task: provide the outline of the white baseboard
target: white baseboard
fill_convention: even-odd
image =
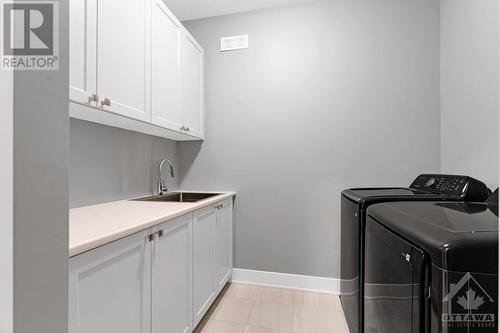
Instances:
[[[290,274],[272,272],[241,269],[233,269],[232,282],[280,288],[284,288],[307,291],[340,295],[340,279],[310,276]]]

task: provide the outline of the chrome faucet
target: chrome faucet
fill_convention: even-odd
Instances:
[[[163,196],[168,190],[165,185],[165,182],[162,177],[162,169],[165,162],[169,164],[170,168],[170,174],[173,179],[174,177],[174,169],[171,161],[167,158],[165,158],[160,162],[158,172],[158,195]]]

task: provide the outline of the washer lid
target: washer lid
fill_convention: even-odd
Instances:
[[[443,269],[456,271],[492,273],[497,274],[498,266],[498,217],[495,213],[494,205],[483,203],[445,202],[397,202],[373,205],[368,210],[368,216],[424,250],[429,254],[433,264]]]
[[[417,200],[440,200],[442,196],[419,190],[408,188],[401,188],[384,187],[380,188],[357,188],[347,189],[342,192],[342,196],[356,203],[363,209],[367,206],[376,203],[383,202]]]

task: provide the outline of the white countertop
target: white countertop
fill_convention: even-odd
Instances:
[[[193,203],[163,202],[152,202],[124,200],[76,208],[69,210],[69,256],[72,257],[119,239],[133,234],[196,210],[236,195],[236,192],[202,192],[205,193],[222,193],[218,195]]]

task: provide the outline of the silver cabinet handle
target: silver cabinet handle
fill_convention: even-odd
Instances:
[[[153,242],[155,238],[155,234],[150,234],[146,236],[146,240],[149,242]]]
[[[164,230],[162,230],[164,229],[160,230],[156,232],[158,236],[158,238],[160,238],[164,236],[165,234]]]
[[[105,99],[101,101],[101,107],[107,106],[111,106],[111,100],[108,98],[103,98]]]
[[[94,94],[88,97],[88,103],[97,102],[99,101],[99,97],[95,94]]]

